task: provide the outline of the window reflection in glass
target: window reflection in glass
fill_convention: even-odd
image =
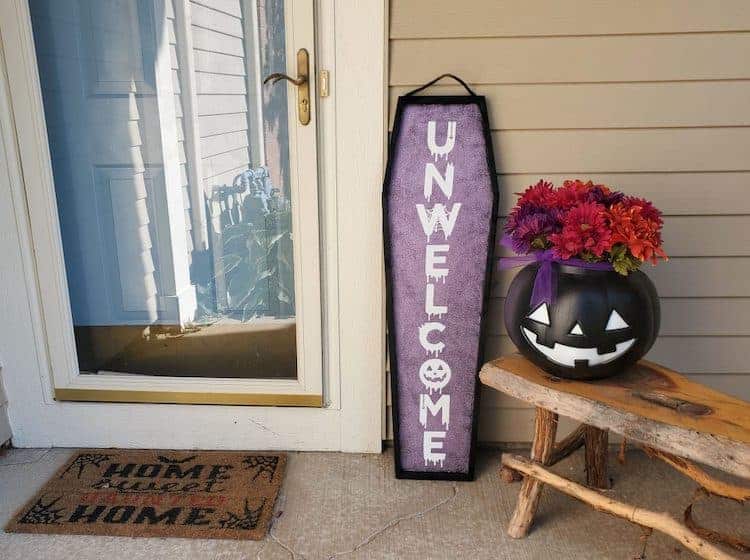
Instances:
[[[296,378],[296,334],[292,220],[286,87],[264,88],[259,77],[286,67],[283,0],[203,0],[185,5],[168,0],[29,0],[47,125],[79,365],[82,371],[177,376]]]

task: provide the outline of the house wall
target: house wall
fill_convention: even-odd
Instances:
[[[0,447],[10,440],[12,436],[9,420],[7,413],[7,407],[8,401],[2,383],[2,378],[0,375]]]
[[[750,400],[750,371],[744,352],[750,340],[750,126],[750,4],[743,0],[661,0],[645,3],[614,0],[501,0],[398,0],[390,5],[390,117],[392,122],[397,96],[447,71],[461,76],[488,100],[500,189],[500,212],[503,217],[513,205],[514,193],[543,177],[557,184],[565,178],[590,178],[651,199],[665,214],[664,239],[670,262],[643,269],[652,277],[662,298],[663,323],[660,336],[648,357],[722,391]],[[516,401],[486,390],[482,395],[480,438],[486,441],[527,441],[530,435],[532,411]],[[485,360],[514,350],[502,324],[503,298],[514,272],[494,274]],[[464,93],[459,87],[434,87],[434,93]]]

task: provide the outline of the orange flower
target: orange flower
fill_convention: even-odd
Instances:
[[[649,261],[655,265],[657,261],[657,256],[667,260],[667,256],[661,247],[662,243],[661,235],[662,221],[660,212],[648,202],[642,199],[627,197],[626,199],[613,205],[609,210],[609,218],[611,226],[612,236],[611,240],[613,244],[621,243],[625,244],[633,256],[642,261]]]

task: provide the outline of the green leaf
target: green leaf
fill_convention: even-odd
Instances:
[[[641,265],[641,261],[632,255],[624,244],[615,245],[610,252],[610,257],[614,270],[620,274],[625,276],[631,272],[638,269]]]

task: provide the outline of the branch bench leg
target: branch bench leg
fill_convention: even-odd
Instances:
[[[587,484],[590,488],[606,489],[610,488],[607,470],[608,452],[608,431],[599,429],[595,427],[586,425],[584,435],[585,443],[585,465]]]
[[[591,506],[595,509],[627,520],[638,525],[657,530],[675,539],[702,558],[710,560],[736,560],[736,559],[693,532],[668,514],[640,508],[614,499],[555,474],[549,471],[539,464],[519,456],[503,454],[502,465],[525,474],[525,482],[532,478],[536,479]]]
[[[527,475],[522,483],[515,510],[508,527],[508,535],[513,538],[522,538],[527,534],[530,527],[539,502],[543,485],[540,481]],[[535,420],[534,437],[531,452],[531,459],[545,465],[550,459],[554,446],[557,428],[558,418],[557,414],[537,406]]]
[[[558,443],[553,446],[549,459],[544,465],[549,466],[554,465],[566,458],[585,445],[586,437],[588,426],[584,424],[580,424],[564,438]],[[523,478],[521,474],[505,466],[501,466],[499,473],[501,480],[508,483],[520,482]]]
[[[547,465],[550,466],[556,464],[569,456],[585,444],[585,437],[587,426],[584,424],[580,424],[569,434],[558,443],[554,447]]]

